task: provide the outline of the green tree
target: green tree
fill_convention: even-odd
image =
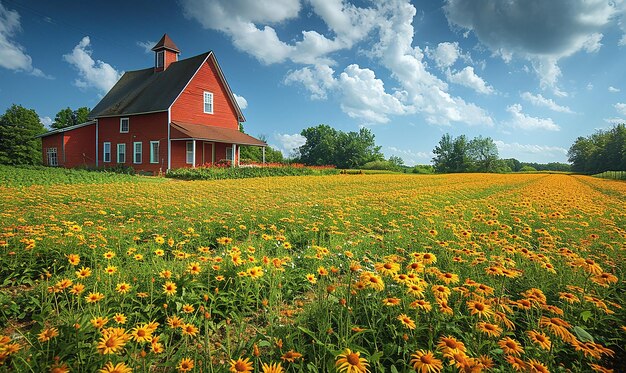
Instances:
[[[59,129],[83,123],[88,121],[88,116],[90,109],[86,107],[81,107],[76,110],[72,110],[69,106],[67,108],[60,110],[56,115],[51,127],[57,129]]]
[[[401,157],[397,156],[390,156],[388,160],[391,164],[397,168],[404,166],[404,161]]]
[[[492,139],[488,137],[484,138],[480,136],[471,140],[468,145],[468,156],[472,165],[471,171],[482,172],[496,172],[496,169],[500,166],[498,163],[499,156],[497,147]]]
[[[436,172],[441,173],[480,172],[504,172],[510,169],[505,162],[501,162],[498,157],[498,150],[493,140],[488,137],[484,138],[480,136],[469,141],[464,134],[453,139],[449,134],[444,134],[433,151],[435,155],[432,160]]]
[[[34,137],[45,132],[46,132],[44,127],[35,111],[31,109],[27,109],[19,105],[13,104],[0,118],[0,164],[17,165],[30,165],[41,164],[42,160],[41,145],[41,139]]]
[[[299,161],[308,165],[337,165],[335,159],[337,152],[337,142],[338,132],[333,128],[325,124],[321,124],[315,127],[310,127],[302,130],[301,135],[305,137],[306,139],[305,143],[298,149],[299,155]]]

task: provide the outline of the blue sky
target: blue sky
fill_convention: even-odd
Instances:
[[[431,152],[443,134],[491,137],[497,144],[501,157],[538,162],[567,161],[566,151],[576,138],[626,120],[626,0],[444,0],[345,1],[339,0],[256,0],[50,1],[0,0],[0,111],[14,103],[35,109],[46,125],[64,107],[94,106],[124,72],[149,67],[154,63],[150,48],[166,32],[181,49],[181,59],[213,50],[246,115],[245,131],[255,136],[264,135],[269,143],[287,154],[302,143],[301,129],[323,123],[345,131],[355,131],[364,125],[372,130],[385,155],[401,156],[408,165],[430,163]]]

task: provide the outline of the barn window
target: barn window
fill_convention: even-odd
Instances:
[[[226,150],[226,160],[232,162],[233,160],[233,148],[231,147],[227,147]]]
[[[150,163],[158,163],[159,159],[159,141],[150,141]]]
[[[57,149],[56,147],[52,148],[47,148],[47,162],[48,166],[58,166],[58,162]]]
[[[213,114],[213,94],[210,92],[204,92],[204,113]]]
[[[165,55],[163,49],[162,51],[158,51],[156,54],[156,67],[159,68],[163,67],[164,65],[164,57]]]
[[[120,121],[120,133],[128,133],[129,131],[129,118],[121,118]]]
[[[111,143],[109,142],[104,142],[103,145],[103,162],[111,162]]]
[[[134,142],[133,144],[134,152],[133,163],[138,164],[142,163],[142,142]]]
[[[117,163],[125,163],[126,161],[126,144],[124,143],[119,143],[121,144],[117,144]]]
[[[186,163],[188,164],[192,164],[193,162],[193,141],[187,141],[186,144]]]

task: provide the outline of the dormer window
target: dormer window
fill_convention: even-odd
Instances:
[[[213,94],[210,92],[206,92],[205,90],[204,95],[204,113],[211,114],[213,114]]]
[[[164,66],[165,51],[163,50],[156,52],[156,68],[163,68]]]

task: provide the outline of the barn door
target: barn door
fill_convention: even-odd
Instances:
[[[207,142],[203,142],[203,149],[202,153],[203,155],[203,159],[202,157],[203,164],[207,164],[208,163],[212,164],[214,163],[213,156],[213,143]]]

